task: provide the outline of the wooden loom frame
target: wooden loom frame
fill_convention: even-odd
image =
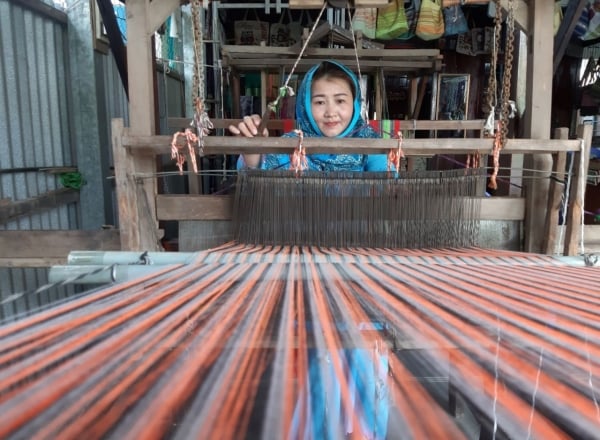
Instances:
[[[156,182],[150,179],[136,181],[132,176],[136,174],[151,175],[155,173],[155,155],[168,154],[169,136],[155,136],[154,103],[152,89],[152,71],[153,61],[149,37],[175,8],[180,5],[180,0],[129,0],[128,5],[128,68],[130,76],[137,79],[130,84],[130,127],[125,128],[119,120],[113,121],[113,146],[118,195],[121,246],[123,250],[159,250],[157,238],[161,210],[157,203],[164,201],[163,196],[157,196]],[[517,1],[515,20],[519,27],[530,35],[529,44],[527,79],[517,71],[514,82],[526,82],[526,107],[535,110],[535,118],[530,111],[525,114],[524,132],[527,139],[509,140],[503,154],[521,153],[533,158],[533,168],[545,172],[551,167],[551,153],[556,156],[555,164],[565,163],[558,159],[568,151],[579,151],[579,141],[549,140],[552,73],[552,57],[553,29],[547,25],[554,15],[554,5],[544,0]],[[540,251],[542,224],[555,214],[556,209],[547,216],[546,209],[549,198],[552,202],[560,192],[555,188],[548,191],[534,180],[523,209],[513,219],[526,219],[525,234],[527,250]],[[444,153],[454,154],[478,151],[483,154],[490,154],[493,140],[489,139],[438,139],[433,140],[413,139],[405,141],[404,150],[407,155]],[[235,154],[246,152],[292,151],[293,141],[281,139],[261,139],[260,146],[253,145],[251,140],[225,137],[209,137],[206,141],[205,154]],[[320,141],[323,151],[386,152],[396,144],[394,140],[376,140],[366,149],[346,140],[343,145],[334,145],[335,140]],[[199,207],[186,209],[200,212],[204,218],[219,218],[226,215],[227,209],[219,200],[205,199]],[[575,254],[577,232],[572,230],[567,233],[569,244],[567,254]],[[555,228],[549,227],[546,234],[544,248],[551,249],[548,245],[556,236]],[[579,137],[585,138],[587,148],[590,143],[583,127],[579,129]],[[576,229],[581,226],[579,221],[571,221],[569,227]],[[505,212],[504,208],[497,206],[492,209],[497,212]],[[306,142],[309,151],[316,151],[310,142]],[[574,198],[571,205],[577,208],[578,198]],[[489,203],[503,203],[496,199]],[[502,6],[506,7],[506,0],[502,0]]]
[[[113,136],[120,219],[121,245],[123,250],[144,250],[141,244],[148,232],[140,230],[139,224],[140,208],[146,202],[140,199],[140,181],[132,175],[137,158],[166,154],[171,140],[171,136],[133,136],[120,120],[113,120]],[[564,255],[575,255],[578,251],[578,238],[581,233],[580,219],[583,214],[580,201],[582,196],[581,190],[586,178],[586,172],[580,173],[582,160],[586,171],[589,154],[581,154],[581,140],[566,140],[567,130],[557,130],[558,139],[546,140],[522,139],[509,139],[501,154],[534,154],[551,152],[554,156],[555,173],[564,173],[567,152],[575,152],[574,179],[569,196],[569,204],[564,251]],[[154,195],[153,200],[156,207],[154,222],[161,220],[230,220],[232,215],[232,196],[192,195]],[[262,138],[249,138],[225,136],[210,136],[205,139],[204,154],[283,153],[291,153],[297,145],[297,139],[276,137]],[[437,138],[433,139],[405,139],[402,148],[406,156],[430,156],[436,154],[491,154],[494,140],[490,138]],[[397,147],[397,139],[370,139],[366,146],[363,139],[340,139],[306,138],[303,144],[308,152],[331,153],[360,153],[381,154]],[[525,220],[525,199],[514,197],[482,198],[481,220]],[[563,187],[554,180],[549,196],[547,221],[544,227],[546,240],[544,244],[546,253],[554,253],[558,234],[558,218]],[[482,130],[482,120],[459,121],[407,121],[406,126],[415,129],[440,130]],[[586,125],[579,128],[580,138],[584,140],[584,151],[589,151],[591,143],[591,126]],[[215,121],[217,126],[226,124]]]

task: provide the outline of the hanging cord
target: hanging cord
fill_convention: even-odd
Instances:
[[[304,43],[296,60],[289,73],[283,86],[279,88],[279,92],[275,100],[268,104],[265,112],[262,117],[257,131],[261,136],[266,126],[271,114],[277,111],[281,99],[286,96],[294,96],[294,90],[288,85],[308,45],[309,44],[321,17],[327,6],[327,2],[324,2],[323,6],[321,9],[317,18],[314,22],[310,32]]]

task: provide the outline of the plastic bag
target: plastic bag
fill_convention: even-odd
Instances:
[[[465,16],[460,5],[454,5],[456,6],[446,7],[443,9],[444,15],[445,28],[444,35],[449,36],[458,35],[469,31],[469,27]]]
[[[444,20],[441,4],[441,0],[422,0],[415,34],[420,38],[427,41],[443,37],[445,29]]]
[[[379,9],[377,18],[376,35],[376,39],[388,40],[395,39],[408,31],[409,29],[404,7],[404,0],[395,0],[391,3],[389,5]]]
[[[356,31],[360,31],[366,38],[374,39],[376,35],[377,19],[377,8],[356,8],[352,21],[352,27],[356,33]]]

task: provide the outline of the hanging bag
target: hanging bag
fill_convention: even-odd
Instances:
[[[304,28],[303,21],[305,18],[305,9],[302,9],[299,16],[297,20],[294,20],[292,16],[288,25],[289,31],[289,35],[290,47],[302,41],[303,30]]]
[[[443,14],[441,6],[441,0],[422,0],[416,29],[416,36],[427,41],[437,39],[443,36],[445,30]]]
[[[268,42],[269,38],[269,23],[267,22],[260,21],[255,9],[252,10],[255,16],[255,20],[248,20],[248,9],[246,11],[243,19],[235,21],[234,31],[235,41],[235,45],[260,45],[262,41]]]
[[[366,38],[373,39],[376,37],[377,18],[377,8],[356,8],[352,21],[352,27],[355,32],[360,31]]]
[[[284,13],[280,14],[280,19],[278,23],[271,23],[269,33],[269,45],[275,47],[286,47],[290,45],[290,32],[291,14],[289,9],[286,9],[287,15]],[[284,18],[287,17],[287,23],[284,23]]]
[[[416,29],[421,1],[422,0],[404,0],[404,6],[405,14],[408,25],[409,28],[407,32],[398,37],[400,39],[406,40],[411,38],[415,36]]]
[[[444,36],[450,36],[459,35],[465,33],[469,31],[469,27],[465,16],[460,5],[453,6],[443,8],[444,16],[444,21],[445,27]]]
[[[376,39],[389,40],[397,38],[407,32],[409,28],[404,8],[404,0],[395,0],[387,6],[379,9],[377,18],[376,33]]]

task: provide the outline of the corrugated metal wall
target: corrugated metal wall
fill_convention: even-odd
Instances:
[[[52,167],[78,167],[74,144],[72,91],[81,81],[70,77],[68,27],[67,13],[38,6],[31,1],[28,8],[25,2],[0,0],[0,199],[15,201],[31,198],[62,187],[59,176],[38,169]],[[113,117],[123,118],[128,125],[128,102],[111,54],[94,52],[94,62],[96,91],[98,110],[98,130],[104,186],[106,217],[116,224],[117,213],[114,181],[106,177],[111,175],[112,153],[110,122]],[[0,272],[0,321],[14,318],[39,306],[70,297],[83,289],[73,285],[53,287],[37,293],[32,292],[48,284],[48,268],[17,268],[1,267]],[[28,230],[81,229],[81,222],[77,204],[71,204],[28,216],[0,225],[0,230]]]
[[[16,3],[5,0],[0,0],[0,110],[0,197],[16,201],[38,196],[61,187],[58,175],[40,171],[39,168],[73,166],[74,161],[70,131],[69,101],[68,96],[69,79],[67,57],[67,24],[22,7]],[[75,206],[62,206],[39,214],[27,216],[0,226],[0,229],[24,230],[33,229],[74,229],[79,226]]]
[[[41,171],[40,168],[75,166],[70,125],[68,86],[70,82],[68,69],[67,22],[21,6],[15,2],[0,0],[0,108],[0,199],[17,201],[39,196],[49,191],[60,188],[59,175]],[[47,268],[0,268],[0,319],[9,319],[38,306],[71,296],[76,292],[73,286],[52,289],[38,294],[20,295],[24,292],[33,291],[47,283]],[[60,229],[76,229],[79,225],[76,206],[72,204],[30,215],[0,225],[1,230]]]

